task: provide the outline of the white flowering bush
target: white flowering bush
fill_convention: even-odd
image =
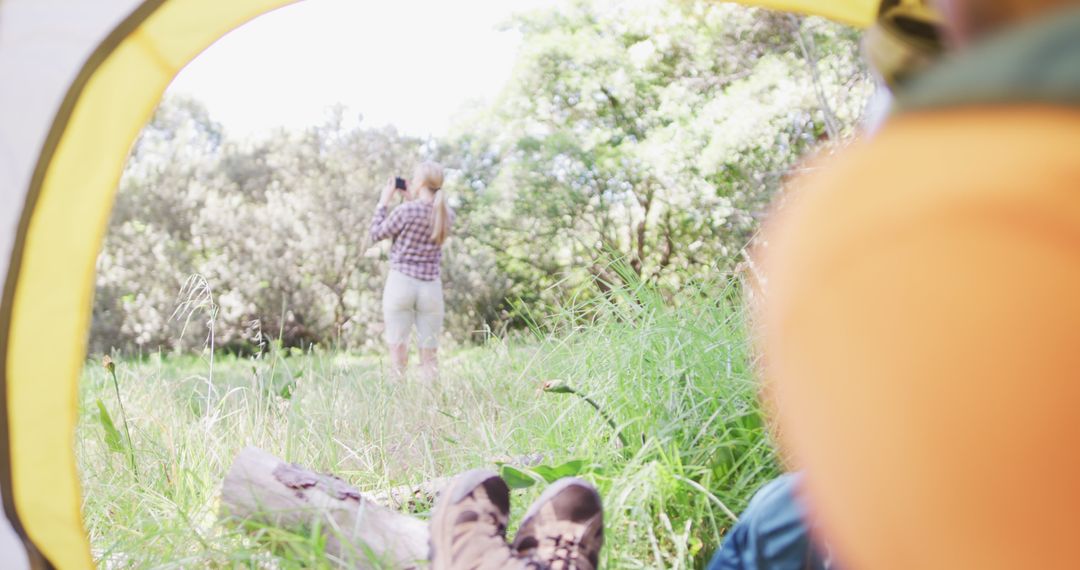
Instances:
[[[376,341],[381,331],[381,291],[387,265],[385,244],[369,244],[366,234],[379,191],[387,176],[409,173],[426,145],[390,130],[346,129],[339,113],[323,125],[303,133],[280,133],[265,141],[241,144],[229,141],[196,101],[170,100],[165,102],[136,145],[122,184],[104,250],[99,259],[91,350],[106,351],[115,348],[146,351],[203,346],[208,340],[207,320],[213,319],[215,348],[257,350],[266,343],[278,341],[289,347],[321,343],[354,348]],[[494,253],[482,246],[465,247],[454,239],[449,246],[447,263],[448,335],[465,340],[484,327],[485,320],[505,295],[505,283],[495,275]],[[182,287],[190,275],[199,275],[208,288],[204,302],[182,305],[189,293]]]

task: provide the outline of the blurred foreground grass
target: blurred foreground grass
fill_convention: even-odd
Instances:
[[[607,299],[573,307],[534,323],[531,334],[445,354],[441,381],[432,387],[416,380],[398,383],[384,374],[385,358],[321,351],[272,351],[256,359],[217,355],[211,368],[209,358],[153,356],[134,363],[120,360],[116,372],[131,428],[138,478],[100,420],[99,399],[119,426],[119,408],[110,378],[96,359],[88,363],[82,383],[78,454],[85,494],[84,514],[97,561],[105,568],[305,568],[325,566],[319,538],[269,529],[254,537],[217,522],[219,485],[239,449],[250,444],[317,470],[336,473],[365,492],[412,484],[539,452],[551,466],[582,459],[605,499],[607,531],[603,568],[701,568],[755,489],[779,470],[756,399],[741,305],[731,288],[703,287],[666,300],[646,287],[617,291]],[[541,391],[544,381],[558,379],[596,401],[614,421],[628,443],[621,448],[613,428],[580,397]],[[520,517],[542,486],[515,491],[513,516]]]

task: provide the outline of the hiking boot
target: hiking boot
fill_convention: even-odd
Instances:
[[[529,509],[511,547],[517,555],[530,557],[553,570],[595,570],[598,564],[599,554],[603,544],[603,514],[600,496],[594,487],[586,481],[576,478],[565,478],[551,485]]]
[[[493,570],[498,569],[521,570],[546,568],[525,557],[516,557],[507,544],[505,538],[510,503],[509,488],[497,474],[484,470],[475,470],[457,476],[439,496],[434,507],[430,524],[430,570]]]

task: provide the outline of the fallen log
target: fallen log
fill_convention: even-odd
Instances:
[[[426,522],[380,506],[337,477],[313,472],[295,464],[287,463],[257,448],[247,447],[238,455],[224,481],[221,499],[224,514],[241,521],[290,529],[321,529],[326,538],[326,554],[331,561],[344,568],[418,568],[427,557],[429,534]]]
[[[378,505],[393,509],[414,512],[420,509],[427,510],[434,502],[437,496],[450,482],[450,478],[438,478],[415,485],[403,485],[373,494],[364,494],[364,497]]]
[[[364,494],[365,497],[377,504],[394,509],[412,511],[425,505],[430,506],[438,495],[450,482],[450,478],[443,477],[434,479],[415,485],[405,485],[392,488],[388,490],[373,494]],[[545,453],[534,453],[527,455],[508,458],[491,459],[490,462],[494,465],[508,464],[515,467],[524,468],[536,466],[549,459],[551,454]]]
[[[374,494],[361,493],[336,476],[312,472],[299,465],[287,463],[259,448],[247,447],[239,453],[224,481],[221,498],[223,514],[242,521],[300,531],[317,527],[322,529],[327,539],[326,552],[331,561],[344,568],[416,568],[418,561],[426,560],[428,552],[428,529],[426,523],[398,510],[427,510],[438,494],[449,482],[449,478],[439,478],[416,485],[405,485]],[[546,453],[535,453],[495,462],[522,467],[535,466],[549,457]]]

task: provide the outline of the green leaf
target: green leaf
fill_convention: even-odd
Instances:
[[[296,386],[296,380],[289,380],[281,386],[278,391],[278,394],[282,399],[289,400],[292,398],[294,390]]]
[[[507,464],[503,464],[500,468],[500,475],[511,489],[523,489],[528,488],[537,483],[537,479],[525,472]]]
[[[703,541],[696,535],[690,536],[690,542],[688,552],[691,556],[695,556],[703,549],[704,545]]]
[[[553,466],[540,465],[533,467],[532,471],[541,476],[546,482],[551,483],[563,478],[577,476],[589,471],[589,466],[584,460],[576,459],[567,462],[557,466]]]
[[[105,432],[105,442],[110,450],[117,453],[123,453],[124,449],[123,439],[120,433],[115,426],[110,415],[102,401],[98,398],[97,405],[99,412],[99,420]]]

